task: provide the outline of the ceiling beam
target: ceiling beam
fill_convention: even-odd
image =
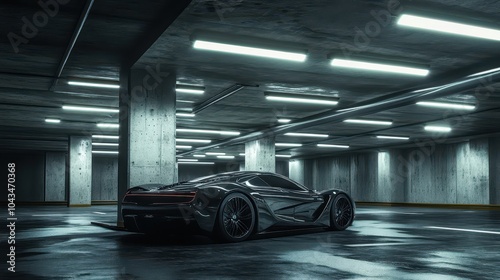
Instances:
[[[178,155],[188,155],[192,153],[202,151],[220,146],[226,146],[245,143],[250,141],[307,128],[326,123],[338,123],[347,118],[353,118],[388,110],[413,104],[418,101],[431,99],[458,93],[479,87],[483,87],[490,84],[500,81],[500,70],[493,72],[472,77],[466,76],[449,83],[448,79],[444,79],[443,83],[437,88],[426,91],[421,91],[414,88],[395,92],[382,97],[356,103],[348,108],[336,109],[301,119],[289,124],[279,125],[261,130],[251,132],[241,136],[222,141],[181,153]],[[439,82],[438,80],[430,85],[425,85],[421,89],[435,87]]]

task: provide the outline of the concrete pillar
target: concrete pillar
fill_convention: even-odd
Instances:
[[[91,206],[91,194],[92,172],[92,141],[90,136],[70,136],[69,139],[69,206]]]
[[[489,180],[490,204],[500,204],[500,137],[493,137],[489,139]]]
[[[66,201],[66,154],[59,152],[47,152],[45,159],[46,160],[45,167],[45,201]]]
[[[245,170],[250,171],[254,171],[275,172],[275,137],[268,137],[248,142],[245,145]]]
[[[141,184],[154,183],[160,183],[169,184],[177,181],[176,151],[175,147],[176,111],[176,97],[175,92],[176,78],[175,74],[160,72],[161,65],[157,65],[155,69],[148,66],[143,69],[122,70],[120,78],[121,83],[120,94],[120,127],[118,180],[119,184],[118,191],[118,201],[120,202],[127,189]],[[118,224],[122,223],[120,214],[121,204],[119,203],[118,210]]]

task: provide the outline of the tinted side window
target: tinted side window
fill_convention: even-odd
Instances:
[[[260,175],[261,178],[268,184],[273,187],[277,187],[290,190],[299,191],[304,191],[304,189],[294,183],[290,181],[276,176],[270,175]]]
[[[249,180],[246,181],[245,184],[246,185],[250,187],[268,187],[269,185],[264,181],[260,178],[258,177],[254,177]]]

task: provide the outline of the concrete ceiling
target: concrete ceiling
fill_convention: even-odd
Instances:
[[[500,3],[496,1],[256,1],[249,0],[239,1],[193,0],[181,14],[172,13],[172,7],[182,1],[147,1],[95,1],[57,85],[51,90],[58,67],[84,7],[84,2],[71,2],[60,6],[60,10],[28,43],[20,45],[17,54],[6,37],[9,32],[21,34],[24,16],[30,19],[41,9],[34,1],[4,1],[0,9],[5,16],[0,19],[0,30],[5,40],[0,41],[0,149],[31,149],[66,150],[67,135],[86,133],[115,133],[115,131],[98,131],[95,122],[117,122],[117,114],[76,114],[60,110],[63,104],[118,107],[118,91],[77,88],[66,85],[65,80],[71,77],[118,80],[120,67],[138,59],[134,67],[159,67],[164,71],[176,71],[178,83],[205,86],[206,92],[202,95],[178,93],[178,110],[187,110],[236,84],[252,85],[202,111],[194,118],[178,118],[177,127],[236,130],[244,134],[278,126],[277,117],[289,117],[295,121],[332,110],[346,109],[368,100],[384,99],[388,94],[451,82],[471,74],[500,66],[500,42],[404,28],[396,24],[397,17],[405,11],[414,11],[499,28]],[[357,117],[393,121],[393,125],[388,127],[331,122],[300,129],[296,132],[325,133],[331,136],[327,139],[300,138],[277,135],[277,142],[304,143],[300,148],[278,148],[278,153],[309,157],[346,152],[342,150],[316,148],[316,143],[349,144],[351,151],[413,144],[417,141],[430,140],[437,136],[422,130],[425,124],[449,124],[454,129],[446,138],[455,139],[499,132],[500,108],[499,84],[486,81],[480,86],[442,96],[438,100],[476,104],[475,111],[453,111],[408,105]],[[227,41],[244,41],[287,48],[307,50],[308,58],[304,63],[292,62],[196,50],[192,46],[194,37],[222,38]],[[329,58],[336,55],[387,59],[426,65],[431,72],[426,78],[332,68],[329,64]],[[263,97],[266,91],[336,96],[340,99],[337,106],[311,105],[270,102]],[[377,134],[410,136],[412,143],[374,139]],[[218,148],[234,155],[245,150],[242,143]],[[43,123],[46,117],[63,119],[63,123],[56,125]],[[189,138],[203,136],[178,133],[178,137]],[[209,138],[216,141],[223,138]]]

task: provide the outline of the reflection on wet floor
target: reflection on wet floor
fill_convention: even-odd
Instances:
[[[161,236],[153,239],[144,235],[114,231],[90,225],[90,221],[115,222],[116,206],[96,206],[89,208],[52,207],[22,207],[18,210],[16,274],[4,271],[0,275],[1,279],[258,279],[493,279],[498,279],[499,272],[500,238],[495,233],[500,233],[500,211],[481,211],[391,207],[359,207],[354,225],[346,231],[336,232],[321,230],[309,230],[265,235],[246,242],[235,244],[219,244],[204,236]],[[481,230],[485,232],[459,231],[455,229],[470,230]],[[0,242],[7,247],[4,237]]]

